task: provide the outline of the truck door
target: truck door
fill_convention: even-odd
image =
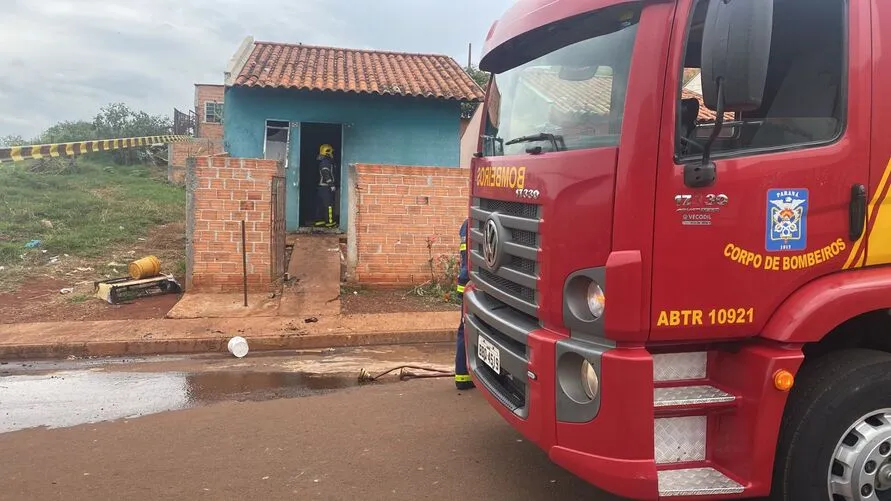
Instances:
[[[850,237],[850,210],[853,192],[869,185],[870,70],[869,3],[840,0],[776,0],[769,67],[763,103],[759,110],[725,117],[725,123],[711,150],[718,178],[710,187],[695,188],[685,185],[683,164],[702,157],[703,146],[713,131],[716,114],[704,106],[696,79],[704,19],[709,0],[681,0],[675,25],[662,119],[655,210],[651,328],[651,341],[755,336],[777,308],[793,291],[820,276],[844,269],[866,246],[861,236]]]

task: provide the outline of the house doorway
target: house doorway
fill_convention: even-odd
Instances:
[[[268,160],[275,160],[283,162],[284,168],[287,169],[288,165],[288,150],[290,130],[290,125],[288,121],[270,120],[266,120],[266,125],[264,149],[264,158]]]
[[[317,212],[319,204],[318,186],[320,178],[318,157],[321,144],[330,144],[334,150],[334,177],[336,189],[333,205],[334,221],[340,223],[340,213],[342,158],[342,124],[314,123],[303,122],[300,126],[299,219],[301,227],[313,227],[318,218],[327,219],[327,209]]]

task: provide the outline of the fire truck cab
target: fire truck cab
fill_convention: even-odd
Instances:
[[[786,501],[891,500],[891,201],[886,201],[891,171],[891,94],[880,90],[891,72],[891,44],[880,33],[883,26],[891,29],[891,5],[874,0],[519,0],[490,28],[480,68],[491,73],[477,155],[472,164],[468,243],[471,282],[464,295],[468,365],[479,390],[507,422],[548,453],[551,460],[602,489],[630,499],[731,499],[769,496]],[[689,83],[701,71],[701,89]]]

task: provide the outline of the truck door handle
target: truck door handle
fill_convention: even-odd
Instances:
[[[855,241],[860,238],[863,233],[865,225],[866,208],[866,189],[864,185],[860,184],[854,184],[851,188],[851,198],[849,208],[849,237],[851,241]]]

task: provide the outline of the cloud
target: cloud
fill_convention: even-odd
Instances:
[[[474,43],[473,57],[476,62],[488,27],[515,0],[460,0],[442,1],[378,0],[373,2],[350,0],[269,0],[254,4],[244,0],[16,0],[4,6],[4,28],[0,32],[0,67],[5,68],[0,92],[0,135],[16,134],[31,138],[47,127],[62,120],[90,119],[106,103],[122,101],[130,107],[155,114],[171,114],[174,107],[184,110],[193,107],[193,83],[221,83],[227,63],[245,36],[251,35],[260,40],[447,54],[466,64],[468,43]]]

